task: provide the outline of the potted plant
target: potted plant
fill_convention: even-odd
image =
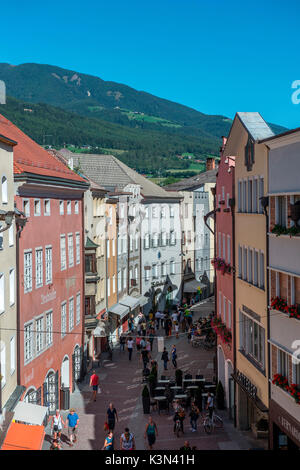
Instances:
[[[223,386],[221,382],[222,381],[219,381],[216,388],[216,402],[218,409],[223,410],[225,406],[225,395]]]
[[[149,390],[147,385],[145,385],[142,391],[142,396],[143,410],[144,414],[150,414],[150,395]]]
[[[252,429],[252,430],[256,438],[267,438],[268,436],[268,428],[269,430],[268,420],[265,418],[260,418],[257,423],[251,425]]]
[[[178,386],[182,386],[182,383],[183,373],[181,369],[176,369],[175,374],[176,385]]]

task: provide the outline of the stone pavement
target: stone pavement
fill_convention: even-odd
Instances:
[[[143,388],[142,379],[142,364],[138,353],[134,349],[132,361],[128,361],[128,351],[120,352],[117,348],[113,353],[113,360],[104,359],[101,366],[97,371],[100,377],[101,394],[97,394],[97,402],[91,402],[91,391],[89,385],[89,375],[85,380],[71,396],[71,407],[75,408],[80,418],[77,443],[71,448],[66,442],[67,430],[63,430],[63,449],[72,450],[101,450],[105,438],[104,423],[106,419],[106,409],[112,401],[120,417],[115,429],[115,448],[119,450],[119,440],[124,428],[128,427],[135,437],[137,450],[148,449],[144,437],[144,432],[149,416],[143,414],[141,393]],[[248,449],[252,447],[262,447],[261,443],[257,444],[247,433],[242,433],[234,428],[232,424],[227,418],[227,412],[217,412],[223,417],[224,423],[223,429],[215,429],[212,435],[207,435],[202,427],[198,425],[198,431],[194,433],[190,431],[189,419],[187,416],[184,423],[185,433],[183,437],[177,438],[173,432],[173,413],[167,414],[163,410],[159,416],[158,411],[153,411],[152,416],[158,427],[158,438],[154,446],[154,450],[177,450],[182,446],[185,439],[189,440],[190,444],[200,450],[235,450]],[[178,357],[177,361],[178,367],[186,373],[201,374],[208,380],[212,379],[214,374],[213,361],[214,352],[192,347],[187,340],[186,335],[180,335],[179,340],[174,337],[165,339],[165,345],[170,352],[172,344],[176,344]],[[174,378],[175,371],[171,361],[168,365],[168,371],[163,371],[163,365],[161,359],[161,353],[157,353],[157,344],[154,340],[152,357],[158,361],[159,366],[158,377],[163,374]],[[194,308],[194,318],[205,316],[214,309],[213,299],[209,299]],[[50,433],[49,425],[46,429],[46,434],[43,449],[49,449]],[[158,335],[164,336],[164,330],[160,330]],[[68,412],[62,412],[64,418]]]

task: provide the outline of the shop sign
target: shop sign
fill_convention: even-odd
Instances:
[[[298,429],[284,417],[281,415],[278,416],[278,421],[284,430],[293,438],[299,442],[300,442],[300,430]]]

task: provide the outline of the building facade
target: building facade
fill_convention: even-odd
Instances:
[[[17,267],[18,337],[17,362],[19,366],[19,384],[25,388],[23,399],[30,402],[47,406],[50,414],[65,405],[60,398],[62,389],[68,392],[73,390],[76,382],[80,378],[81,367],[83,332],[84,278],[83,195],[88,186],[87,182],[49,154],[11,123],[3,118],[1,126],[6,126],[8,134],[17,142],[14,152],[14,172],[16,208],[27,217],[26,226],[17,240]]]
[[[235,273],[233,268],[235,264],[234,251],[234,214],[235,180],[234,176],[235,164],[235,157],[225,157],[223,153],[226,141],[223,137],[223,144],[221,150],[221,156],[217,175],[215,196],[216,200],[215,226],[216,248],[215,258],[211,261],[215,271],[215,277],[216,295],[215,299],[216,311],[217,316],[214,321],[214,327],[217,334],[217,360],[218,380],[222,383],[225,393],[225,403],[229,413],[229,418],[234,418],[234,382],[232,376],[234,369],[234,351],[235,343],[234,339],[235,311],[235,299],[234,295],[235,283]]]
[[[268,394],[268,353],[267,285],[266,276],[267,241],[266,232],[266,212],[263,198],[267,193],[268,187],[267,154],[266,147],[258,141],[274,134],[258,113],[237,113],[233,122],[224,151],[224,157],[235,157],[235,193],[237,200],[235,207],[235,268],[236,272],[235,283],[236,303],[235,322],[236,336],[235,340],[236,368],[233,376],[236,383],[236,419],[239,429],[250,429],[262,418],[267,416],[269,399]]]
[[[270,325],[269,344],[270,369],[269,373],[270,385],[270,417],[269,421],[270,447],[275,450],[282,449],[295,450],[300,448],[300,357],[299,350],[300,340],[300,232],[300,183],[299,179],[300,169],[300,129],[295,130],[264,140],[268,153],[268,169],[269,173],[268,184],[269,210],[268,242],[269,250],[268,270],[269,282],[269,321]]]
[[[10,399],[18,393],[17,382],[17,311],[16,307],[17,303],[16,288],[16,232],[14,202],[13,159],[13,152],[16,142],[0,134],[0,426],[7,410],[10,411],[12,403]]]

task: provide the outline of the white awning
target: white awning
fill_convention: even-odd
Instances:
[[[105,326],[106,326],[104,322],[100,322],[97,327],[93,330],[93,336],[96,337],[105,337],[107,336]]]
[[[139,304],[139,298],[136,298],[131,296],[127,296],[120,300],[120,304],[130,307],[130,309],[132,309],[136,308]]]
[[[184,287],[183,292],[186,293],[195,293],[199,290],[197,289],[200,288],[202,289],[207,287],[206,285],[194,279],[194,280],[189,281],[184,283]]]
[[[117,315],[120,316],[121,319],[126,316],[130,309],[126,306],[119,303],[115,304],[115,305],[108,309],[108,311]]]
[[[47,407],[21,401],[16,405],[14,412],[13,420],[34,425],[42,425],[46,416],[48,412],[48,408]]]
[[[145,297],[146,296],[143,296],[139,297],[139,302],[140,306],[144,306],[145,305],[149,302],[149,298]]]

